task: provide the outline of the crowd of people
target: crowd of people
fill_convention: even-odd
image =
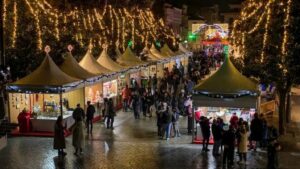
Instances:
[[[280,147],[276,140],[278,136],[276,129],[263,118],[255,114],[250,124],[242,119],[237,117],[235,113],[231,116],[230,124],[224,124],[222,118],[213,119],[195,114],[195,118],[193,117],[192,100],[192,94],[194,85],[206,75],[210,73],[210,70],[218,68],[222,63],[222,58],[220,54],[213,57],[207,57],[204,52],[195,52],[193,56],[189,58],[188,66],[186,70],[181,63],[174,65],[172,70],[165,69],[163,78],[158,78],[156,74],[148,78],[147,83],[141,84],[136,82],[129,87],[127,84],[121,92],[123,112],[128,112],[129,110],[133,112],[133,117],[137,120],[141,118],[151,118],[156,114],[157,130],[157,134],[159,138],[168,140],[172,137],[181,137],[178,120],[180,116],[186,116],[188,134],[192,134],[193,124],[194,119],[200,126],[203,140],[202,139],[203,146],[202,151],[206,152],[210,151],[208,147],[209,142],[213,137],[213,147],[212,154],[215,156],[221,156],[220,149],[223,150],[223,164],[231,166],[234,164],[234,159],[235,149],[237,149],[240,164],[247,164],[247,151],[252,150],[256,151],[257,147],[268,150],[269,168],[276,167],[278,161],[276,152]],[[95,112],[95,108],[88,101],[86,114],[79,104],[74,111],[73,116],[75,123],[72,127],[73,135],[73,145],[75,149],[75,155],[81,154],[84,143],[83,132],[84,134],[84,118],[86,121],[87,134],[92,133],[93,127],[93,116]],[[102,115],[106,121],[106,129],[113,129],[113,124],[116,113],[112,99],[104,98]],[[62,122],[62,118],[58,117],[55,127],[54,149],[58,149],[59,156],[67,154],[62,150],[66,147],[63,138],[63,131],[65,127]],[[64,144],[56,144],[57,140],[62,142]]]
[[[230,166],[234,165],[234,159],[235,149],[237,149],[237,153],[239,157],[239,164],[247,164],[247,152],[250,150],[256,151],[257,148],[263,149],[267,150],[268,154],[268,168],[274,168],[278,167],[277,151],[281,148],[277,141],[278,135],[276,128],[270,123],[268,124],[266,120],[261,114],[260,118],[257,113],[254,114],[250,124],[237,116],[234,112],[230,120],[230,124],[225,124],[222,118],[212,119],[202,116],[196,116],[196,123],[199,123],[200,125],[202,136],[202,152],[209,152],[208,145],[209,141],[211,137],[210,133],[212,133],[213,143],[213,147],[212,154],[215,156],[220,156],[221,154],[220,148],[223,149],[223,165],[227,165]]]

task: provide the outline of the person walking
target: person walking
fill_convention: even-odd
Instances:
[[[220,155],[219,153],[219,149],[221,145],[222,141],[222,130],[219,119],[214,119],[212,125],[212,132],[214,141],[213,150],[213,154],[214,156],[218,156]]]
[[[140,100],[137,92],[135,91],[132,97],[132,107],[135,119],[139,119],[140,117]]]
[[[95,110],[95,108],[92,104],[91,106],[91,102],[89,101],[87,101],[87,104],[88,108],[87,106],[86,117],[86,122],[87,130],[87,134],[90,134],[88,133],[92,134],[93,126],[93,122]]]
[[[238,127],[238,125],[239,119],[236,114],[235,111],[231,117],[230,121],[230,125],[232,125],[236,130]]]
[[[109,111],[108,104],[108,99],[106,98],[104,98],[103,108],[102,113],[103,111],[102,115],[103,113],[103,122],[105,123],[106,120],[108,115],[108,109]]]
[[[250,149],[254,149],[254,151],[256,151],[257,145],[262,139],[263,131],[263,126],[262,122],[259,118],[257,113],[254,114],[254,118],[251,122],[250,127],[251,134],[250,135]],[[255,141],[255,146],[254,144]]]
[[[205,152],[209,151],[208,147],[210,136],[210,128],[209,119],[206,117],[205,117],[200,121],[201,131],[202,129],[203,140],[203,144],[202,151],[206,151]]]
[[[240,162],[239,160],[240,164],[244,164],[247,165],[247,151],[248,141],[248,137],[249,133],[245,124],[243,124],[240,128],[238,132],[239,132],[239,140],[238,147]]]
[[[114,108],[114,106],[112,98],[110,98],[108,102],[108,109],[107,124],[107,129],[113,129],[114,117],[116,114]]]
[[[130,88],[129,90],[127,83],[124,89],[123,89],[121,93],[122,97],[123,107],[122,105],[123,111],[123,112],[127,112],[129,99],[130,97]]]
[[[179,118],[179,112],[177,108],[175,106],[173,109],[172,121],[174,133],[174,137],[180,137],[179,124],[178,122]]]
[[[163,112],[163,116],[162,119],[163,123],[163,127],[162,140],[163,138],[166,133],[166,140],[169,140],[170,136],[170,132],[172,125],[172,111],[171,107],[166,104],[168,103],[164,103],[164,107],[168,107],[165,109],[167,110]]]
[[[222,140],[224,146],[223,155],[223,166],[226,166],[226,163],[229,166],[233,166],[234,162],[234,156],[235,138],[235,134],[234,127],[230,125],[228,128],[228,125],[225,125],[223,129],[224,130],[224,134]]]
[[[62,116],[58,116],[58,117],[55,124],[54,129],[54,140],[53,145],[54,149],[58,150],[58,156],[65,156],[67,153],[64,152],[64,150],[66,147],[64,132],[64,131],[66,128],[66,126],[63,126],[63,121]]]
[[[75,121],[75,122],[79,120],[79,119],[82,120],[85,118],[84,110],[81,108],[80,104],[77,104],[77,106],[73,112],[72,116]]]
[[[74,155],[78,156],[78,153],[82,153],[82,150],[84,146],[84,121],[83,123],[84,117],[84,111],[80,106],[80,104],[77,104],[77,108],[74,110],[73,115],[74,120],[75,118],[75,123],[73,127],[72,143],[75,149],[75,151]]]

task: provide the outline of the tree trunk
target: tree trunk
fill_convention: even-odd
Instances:
[[[278,90],[279,98],[279,132],[281,135],[285,134],[286,114],[286,101],[287,91],[285,90]]]
[[[287,93],[286,104],[286,122],[287,124],[291,122],[291,93],[289,92]]]

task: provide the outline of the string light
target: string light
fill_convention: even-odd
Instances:
[[[286,55],[286,47],[288,40],[288,31],[287,27],[288,28],[290,24],[290,16],[291,6],[292,0],[288,0],[286,9],[286,13],[284,23],[284,36],[282,45],[281,49],[282,47],[282,54],[283,56]]]
[[[245,4],[241,12],[241,18],[235,21],[233,26],[232,35],[232,42],[236,50],[240,49],[239,53],[243,55],[245,50],[247,49],[245,45],[245,39],[256,31],[260,29],[264,31],[263,35],[261,51],[261,55],[260,62],[263,62],[265,58],[266,47],[270,40],[270,30],[272,29],[271,24],[272,17],[275,10],[279,10],[284,13],[283,30],[282,34],[283,36],[281,45],[281,53],[283,57],[286,55],[286,48],[289,36],[288,35],[288,27],[290,23],[290,11],[292,0],[270,0],[266,1],[252,0],[246,0]],[[254,26],[249,29],[248,19],[252,19],[251,22],[254,21]],[[243,26],[247,23],[248,27]],[[275,5],[280,5],[279,7],[275,7]]]
[[[266,45],[268,40],[269,30],[270,21],[272,13],[270,6],[267,11],[267,20],[265,26],[265,31],[263,41],[263,45],[261,57],[261,64],[264,60],[265,54]],[[271,4],[274,0],[270,0],[269,3],[269,7]]]
[[[40,27],[40,23],[39,18],[37,14],[40,11],[36,10],[34,10],[28,0],[25,0],[26,3],[29,8],[30,11],[33,16],[34,16],[35,22],[37,33],[37,48],[40,50],[42,50],[42,43],[43,45],[41,36],[42,35]],[[37,11],[37,13],[35,12]]]
[[[63,31],[71,31],[77,41],[83,46],[83,39],[89,38],[91,32],[95,33],[95,40],[110,42],[112,44],[113,41],[118,41],[120,46],[118,47],[125,49],[127,45],[128,36],[132,42],[134,48],[138,41],[146,45],[150,40],[152,41],[157,39],[158,35],[162,35],[166,38],[171,39],[175,44],[175,36],[173,31],[166,31],[166,29],[161,28],[165,23],[161,20],[156,20],[152,12],[148,9],[142,10],[137,8],[132,11],[129,11],[125,8],[113,8],[109,5],[107,5],[102,9],[95,8],[93,9],[85,9],[74,7],[73,10],[61,12],[50,4],[47,0],[24,0],[28,10],[32,16],[36,35],[37,48],[41,50],[43,45],[43,38],[44,32],[52,32],[53,36],[58,40],[62,37],[60,26],[63,26]],[[22,18],[12,15],[11,43],[11,47],[15,47],[15,40],[19,30],[17,29],[18,23]],[[4,4],[3,8],[3,19],[5,24],[7,20],[7,11],[17,11],[20,5],[15,6],[8,3],[13,3],[17,0],[13,1],[3,0]],[[68,23],[71,28],[67,27]],[[110,18],[110,22],[106,21]]]
[[[16,46],[17,28],[17,24],[18,26],[17,22],[18,16],[17,11],[18,13],[17,9],[17,5],[16,1],[14,1],[13,14],[14,15],[13,20],[14,25],[13,29],[12,38],[12,47],[15,48]]]
[[[5,27],[6,19],[6,14],[7,10],[6,12],[7,5],[7,2],[6,1],[8,0],[3,0],[3,27]]]
[[[59,23],[59,19],[58,14],[55,14],[55,33],[56,39],[60,40],[58,39],[60,39],[59,28],[58,29]]]

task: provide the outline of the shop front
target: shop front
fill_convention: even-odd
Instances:
[[[227,51],[224,63],[218,71],[204,81],[199,84],[195,86],[194,90],[193,99],[194,111],[193,116],[196,117],[203,116],[214,119],[218,118],[222,118],[226,124],[229,124],[230,119],[234,113],[240,118],[242,118],[249,123],[254,113],[259,112],[259,96],[258,85],[240,73],[234,66],[230,60]],[[196,128],[197,135],[193,135],[193,142],[197,142],[202,139],[201,134],[201,130],[198,123],[192,128],[194,129]]]
[[[46,55],[45,59],[37,69],[27,76],[13,83],[7,85],[9,104],[9,118],[10,122],[20,124],[20,132],[28,132],[32,131],[37,132],[53,132],[55,122],[60,114],[63,118],[65,123],[69,128],[74,122],[72,116],[72,112],[78,103],[84,106],[84,98],[83,81],[72,77],[66,74],[57,67],[50,56]]]

